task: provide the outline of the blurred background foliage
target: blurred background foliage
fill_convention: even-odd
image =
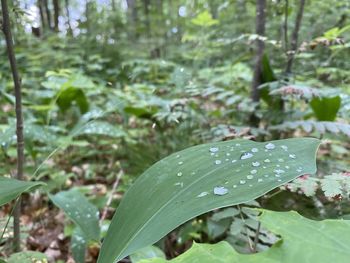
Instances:
[[[83,1],[69,0],[19,0],[11,2],[11,15],[16,54],[23,88],[25,147],[26,160],[25,173],[28,180],[43,180],[47,182],[47,190],[53,193],[69,188],[77,188],[102,212],[109,195],[113,194],[113,200],[103,224],[107,225],[123,194],[137,177],[153,163],[171,153],[199,143],[237,138],[253,139],[258,141],[301,136],[312,136],[324,139],[319,155],[319,171],[317,175],[307,175],[259,199],[251,205],[281,211],[293,209],[310,218],[316,219],[345,217],[350,213],[349,199],[350,75],[350,4],[348,0],[306,1],[292,73],[286,71],[290,39],[299,7],[299,0],[268,0],[266,10],[266,34],[262,38],[255,33],[256,2],[249,0],[87,0]],[[167,236],[159,244],[171,259],[190,247],[191,241],[212,242],[227,239],[238,251],[249,252],[247,235],[254,236],[257,228],[256,214],[245,207],[227,209],[207,214],[189,222]],[[70,253],[53,254],[50,246],[54,241],[60,251],[68,250],[69,239],[76,231],[70,221],[57,220],[63,216],[51,206],[44,209],[39,204],[51,202],[37,192],[25,198],[24,219],[31,222],[23,242],[28,249],[44,252],[51,258],[65,262],[71,258]],[[12,175],[16,154],[14,99],[10,67],[7,61],[4,36],[0,35],[0,115],[1,175]],[[251,94],[255,55],[255,43],[258,38],[265,42],[265,50],[262,65],[262,83],[259,87],[261,101],[252,101]],[[39,235],[43,223],[57,235],[40,244],[31,238]],[[260,228],[263,239],[257,248],[263,251],[279,238]],[[87,262],[95,262],[98,247],[97,243],[89,243]],[[6,206],[1,212],[0,227],[7,217],[9,212]],[[111,188],[121,170],[123,175],[116,189]],[[6,255],[9,243],[1,243],[0,253]],[[259,121],[256,126],[251,123],[252,116]]]

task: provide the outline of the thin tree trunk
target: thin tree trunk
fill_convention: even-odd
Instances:
[[[112,11],[116,11],[116,5],[115,0],[111,0]]]
[[[138,25],[138,12],[135,0],[127,0],[127,3],[129,15],[129,21],[131,21],[130,25],[131,24],[133,28],[133,37],[137,38],[138,36],[137,23]]]
[[[39,9],[41,23],[42,29],[43,32],[46,29],[46,25],[45,16],[43,8],[43,0],[38,0],[37,5]]]
[[[145,19],[145,25],[148,38],[150,39],[151,35],[150,17],[149,15],[150,1],[151,0],[143,0],[144,7]]]
[[[283,28],[284,38],[284,46],[286,53],[288,50],[288,44],[289,46],[288,39],[288,14],[289,4],[289,0],[285,0],[285,5],[284,22]]]
[[[7,0],[1,0],[2,11],[3,19],[3,24],[2,28],[5,36],[7,49],[8,57],[10,64],[13,78],[15,95],[16,122],[17,146],[17,170],[16,179],[23,180],[24,149],[23,124],[22,110],[21,93],[21,87],[20,78],[18,73],[14,51],[12,36],[11,31],[9,13],[8,9]],[[20,200],[18,200],[18,204],[16,206],[13,214],[14,222],[14,242],[13,240],[14,251],[16,252],[20,251],[20,226],[21,204]]]
[[[265,18],[266,0],[257,0],[256,5],[257,3],[256,14],[256,33],[259,37],[256,42],[256,57],[252,86],[252,90],[251,97],[254,102],[258,102],[260,98],[258,87],[261,85],[262,81],[261,77],[262,71],[262,61],[264,52],[265,44],[263,40],[259,38],[265,36]]]
[[[57,0],[53,0],[54,12],[54,31],[57,32],[59,31],[59,14],[60,10],[59,1]]]
[[[305,2],[305,0],[300,0],[300,3],[298,13],[296,18],[294,30],[293,30],[291,38],[291,48],[287,53],[287,62],[286,73],[287,75],[291,74],[292,70],[293,63],[295,55],[296,51],[297,53],[298,43],[298,37],[301,24],[304,10]]]
[[[51,13],[49,7],[48,0],[43,0],[44,8],[45,8],[46,16],[48,27],[50,29],[52,29],[51,18]]]
[[[65,6],[67,19],[68,31],[67,29],[68,35],[72,36],[73,35],[72,28],[70,22],[70,17],[69,4],[69,0],[65,0]]]
[[[90,33],[90,17],[89,19],[90,15],[90,4],[89,0],[86,0],[85,6],[85,10],[86,24],[87,35],[91,34]]]

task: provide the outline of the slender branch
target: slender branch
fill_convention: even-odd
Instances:
[[[100,219],[100,223],[102,223],[105,219],[107,215],[108,209],[111,204],[113,199],[113,195],[115,191],[118,186],[121,179],[124,174],[124,172],[121,168],[118,174],[114,183],[105,207],[103,211],[102,215]]]
[[[5,36],[7,49],[8,57],[10,64],[13,78],[15,95],[16,124],[17,144],[17,172],[16,179],[23,180],[24,149],[23,125],[21,93],[21,84],[16,62],[10,24],[9,12],[7,2],[7,0],[1,0],[1,4],[3,17],[3,24],[2,28]],[[20,199],[14,211],[14,242],[13,240],[14,251],[17,252],[20,250],[20,224],[21,204]]]
[[[298,13],[295,21],[295,25],[294,29],[292,33],[291,40],[291,48],[287,53],[287,62],[286,73],[287,75],[291,73],[292,72],[292,68],[295,55],[295,54],[297,51],[298,44],[298,40],[299,32],[301,24],[304,11],[305,1],[306,0],[300,0],[300,3]]]

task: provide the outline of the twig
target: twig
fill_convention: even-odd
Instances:
[[[245,229],[248,242],[250,250],[253,251],[254,251],[252,242],[250,238],[247,226],[245,222],[245,220],[242,213],[240,205],[237,205],[237,207],[238,207],[241,219],[244,223],[245,225]]]
[[[0,238],[0,245],[2,241],[7,228],[11,218],[18,204],[19,199],[20,201],[20,196],[19,198],[17,198],[11,211],[8,217],[8,220],[7,220],[1,235]]]
[[[258,225],[258,226],[256,230],[255,239],[254,237],[253,252],[256,253],[257,251],[257,245],[259,240],[259,236],[260,232],[261,223],[259,220]]]
[[[113,199],[113,195],[116,189],[119,184],[121,178],[124,174],[124,172],[121,168],[120,170],[113,185],[112,189],[110,193],[110,195],[106,203],[106,205],[103,211],[102,215],[100,219],[100,223],[102,223],[105,219],[107,215],[109,206],[110,206]]]
[[[8,57],[10,64],[13,78],[15,95],[16,122],[17,146],[17,172],[16,179],[23,180],[24,149],[23,124],[22,110],[21,87],[20,79],[17,67],[12,38],[7,0],[1,0],[2,11],[3,19],[3,24],[2,29],[5,35]],[[21,203],[18,199],[18,203],[14,211],[13,218],[14,216],[14,238],[13,243],[14,251],[16,252],[20,251],[20,225]]]

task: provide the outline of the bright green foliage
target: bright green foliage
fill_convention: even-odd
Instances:
[[[207,11],[205,11],[199,14],[195,18],[191,20],[192,23],[198,26],[207,27],[213,26],[214,25],[219,24],[219,21],[215,19],[213,19],[211,14]]]
[[[20,181],[0,176],[0,206],[1,206],[11,201],[21,195],[22,193],[30,191],[39,186],[44,185],[44,183],[40,182],[32,182]]]
[[[281,236],[281,242],[278,242],[267,251],[255,254],[248,255],[238,254],[227,242],[221,242],[214,245],[204,244],[194,244],[191,249],[182,255],[170,261],[159,259],[144,260],[142,263],[162,263],[166,262],[181,263],[210,263],[214,262],[231,263],[291,263],[300,262],[304,263],[309,262],[328,262],[347,263],[350,256],[348,245],[350,241],[350,221],[346,220],[334,220],[314,221],[303,217],[295,212],[276,212],[264,210],[260,218],[262,225],[271,231]],[[305,239],[305,233],[309,236]]]
[[[315,155],[320,140],[309,138],[290,139],[261,143],[245,140],[236,140],[206,144],[195,146],[174,154],[156,163],[144,173],[128,191],[117,210],[101,249],[98,263],[110,263],[114,260],[119,260],[141,248],[154,243],[173,229],[190,219],[194,217],[217,208],[243,203],[254,199],[283,184],[305,173],[311,174],[316,172]]]
[[[165,255],[162,250],[155,246],[149,246],[141,249],[129,256],[132,263],[139,263],[144,259],[158,258],[162,258],[164,259],[166,258]]]
[[[50,199],[54,202],[53,203],[63,210],[68,217],[78,226],[82,229],[81,230],[87,239],[99,240],[100,236],[99,220],[99,213],[96,207],[89,202],[86,197],[77,190],[73,189],[72,190],[60,192],[54,195],[50,195]]]

